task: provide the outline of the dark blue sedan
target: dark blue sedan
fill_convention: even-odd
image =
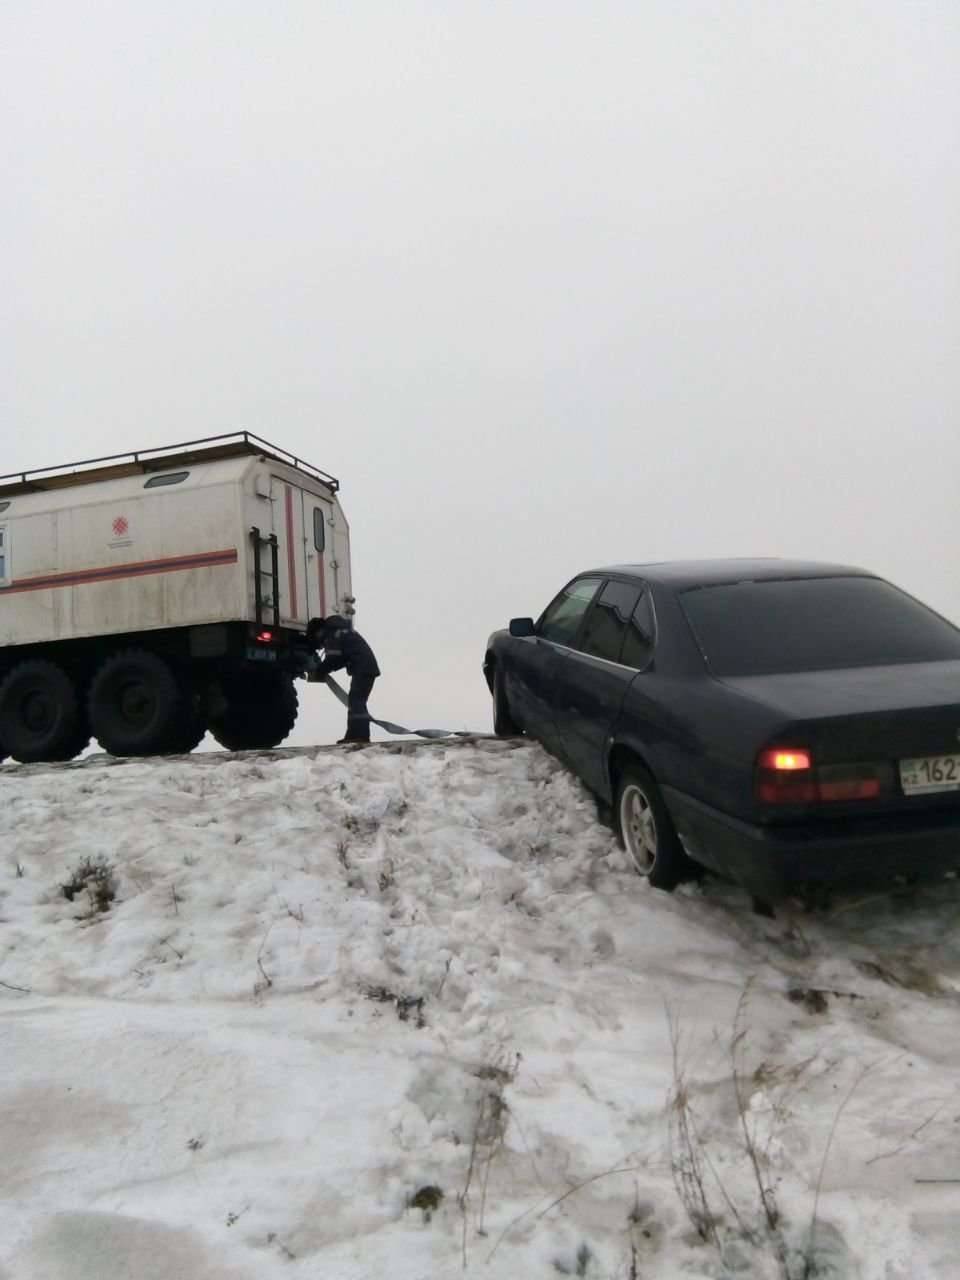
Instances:
[[[934,877],[960,870],[960,629],[891,584],[862,570],[814,563],[735,560],[614,567],[581,573],[562,590],[538,619],[517,618],[488,642],[484,665],[498,734],[528,733],[566,763],[613,813],[618,834],[639,872],[658,888],[669,889],[702,865],[732,878],[768,901],[794,890]]]

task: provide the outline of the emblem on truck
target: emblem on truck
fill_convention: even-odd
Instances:
[[[129,529],[129,524],[125,516],[119,515],[113,521],[112,526],[115,537],[122,538],[127,534]]]

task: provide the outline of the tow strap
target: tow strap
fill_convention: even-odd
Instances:
[[[424,729],[412,730],[388,721],[376,719],[372,715],[369,721],[387,732],[394,735],[417,736],[428,739],[438,739],[453,736],[471,736],[463,731],[453,731],[441,729]],[[349,706],[348,693],[328,674],[325,678],[326,683],[335,696],[345,707]]]

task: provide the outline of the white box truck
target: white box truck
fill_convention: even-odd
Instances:
[[[112,755],[146,755],[193,750],[207,729],[230,750],[274,747],[290,733],[299,707],[293,679],[307,671],[312,655],[304,637],[310,617],[353,613],[348,525],[339,502],[337,479],[253,435],[246,432],[0,477],[0,755],[24,762],[69,760],[94,738]]]

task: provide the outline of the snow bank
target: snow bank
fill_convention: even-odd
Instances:
[[[845,901],[830,917],[761,920],[738,891],[711,884],[663,896],[632,876],[588,796],[537,747],[482,742],[349,753],[317,751],[135,763],[0,769],[0,1280],[201,1280],[286,1277],[376,1278],[585,1276],[589,1278],[799,1275],[819,1179],[818,1275],[884,1280],[919,1280],[960,1274],[957,1185],[917,1180],[960,1178],[958,887],[952,884],[902,900]],[[666,1104],[675,1081],[668,1013],[673,1020],[710,1202],[722,1220],[704,1243],[691,1226],[674,1184],[684,1158]],[[765,1231],[731,1082],[731,1033],[741,1001],[739,1059],[748,1124],[776,1199],[786,1263]],[[91,913],[84,894],[67,902],[59,887],[84,857],[113,864],[118,895],[106,914]]]

